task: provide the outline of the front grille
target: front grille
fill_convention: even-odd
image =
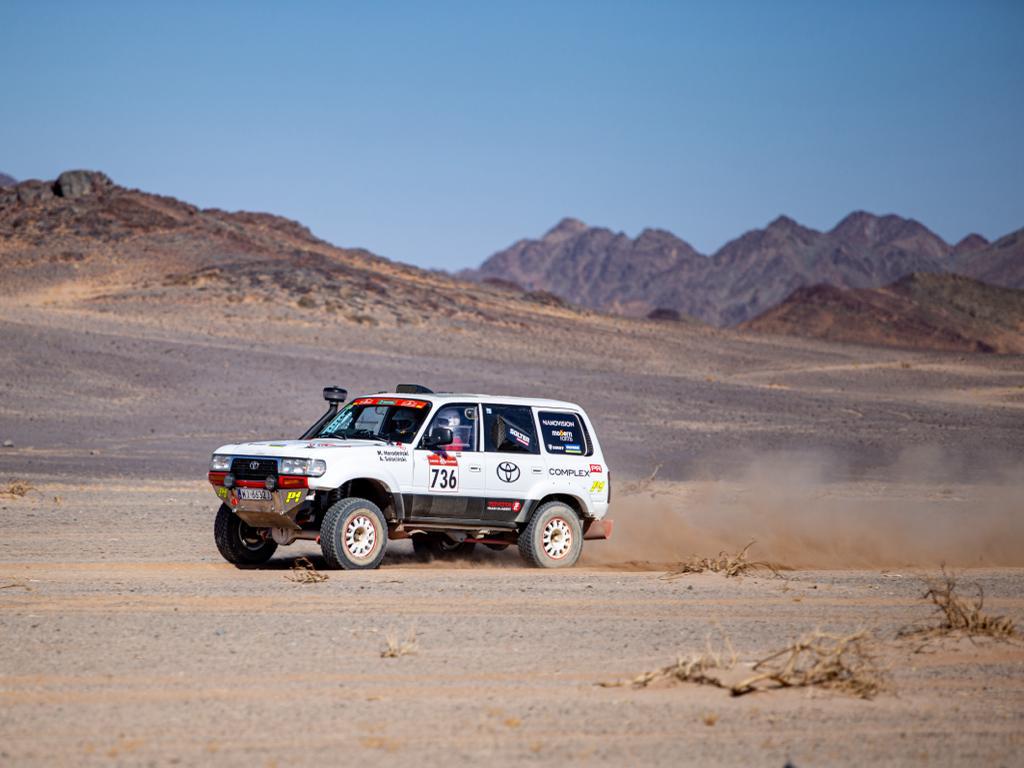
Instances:
[[[233,475],[238,479],[244,479],[263,480],[269,475],[277,475],[277,459],[236,458],[232,461],[231,470]]]

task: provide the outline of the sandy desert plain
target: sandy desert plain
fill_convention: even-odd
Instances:
[[[985,638],[898,636],[902,627],[938,623],[923,582],[945,563],[968,596],[981,584],[986,612],[1024,622],[1024,364],[1020,357],[924,353],[745,335],[687,324],[637,321],[547,307],[509,322],[362,323],[284,304],[188,302],[159,292],[59,289],[0,296],[0,441],[0,489],[19,479],[32,489],[0,498],[0,764],[447,765],[1020,765],[1024,746],[1024,643]],[[210,450],[235,438],[297,435],[321,412],[320,387],[335,382],[355,393],[389,388],[402,380],[450,390],[562,397],[582,402],[595,422],[615,477],[614,540],[588,543],[580,566],[556,572],[527,569],[513,551],[481,553],[467,562],[419,564],[399,541],[376,572],[329,572],[329,580],[305,585],[287,579],[300,554],[320,565],[315,544],[284,548],[267,567],[241,571],[221,561],[211,537],[215,499],[204,479]],[[885,684],[870,700],[821,687],[764,688],[745,696],[690,682],[633,687],[629,681],[692,653],[731,644],[739,671],[815,629],[844,635],[865,629]],[[690,556],[737,550],[754,539],[751,557],[792,566],[780,574],[663,576]],[[411,653],[385,658],[389,638],[414,641]]]

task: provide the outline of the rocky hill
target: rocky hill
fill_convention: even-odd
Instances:
[[[522,240],[487,259],[479,269],[462,273],[473,279],[507,279],[538,290],[548,290],[572,302],[603,310],[641,316],[660,310],[674,310],[720,326],[732,326],[753,318],[779,303],[800,287],[827,284],[845,288],[880,288],[910,273],[947,272],[964,263],[964,271],[999,283],[1012,284],[1013,259],[1003,247],[991,255],[998,244],[988,245],[984,238],[974,234],[952,247],[917,221],[892,215],[878,216],[858,210],[824,233],[804,226],[787,217],[779,217],[763,229],[751,230],[705,258],[673,234],[659,230],[646,230],[634,240],[606,229],[589,227],[576,220],[566,219],[539,240]],[[1011,278],[997,279],[992,274],[1010,272]]]
[[[489,321],[513,325],[524,315],[580,314],[551,295],[469,283],[384,259],[364,250],[339,248],[314,237],[304,225],[270,214],[201,209],[182,201],[115,185],[104,173],[70,170],[54,181],[29,180],[0,190],[0,297],[17,295],[20,301],[42,303],[89,302],[119,313],[141,305],[185,308],[194,303],[257,304],[287,308],[312,318],[330,316],[340,321],[374,325],[421,324],[446,318],[461,322]]]
[[[0,172],[0,188],[12,186],[17,184],[17,180],[11,176],[7,174]]]
[[[959,253],[955,261],[954,270],[960,273],[994,285],[1024,289],[1024,228],[1007,235],[990,244],[985,243]]]
[[[826,284],[800,288],[778,306],[742,325],[743,329],[757,332],[811,337],[837,341],[932,350],[993,352],[1024,354],[1024,291],[994,286],[954,274],[912,273],[886,287],[870,289],[842,289]]]

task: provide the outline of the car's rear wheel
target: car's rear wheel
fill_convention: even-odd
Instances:
[[[521,555],[531,566],[547,568],[559,568],[570,567],[578,561],[582,550],[583,532],[579,517],[571,507],[559,501],[553,501],[542,505],[535,513],[528,524],[519,535],[518,544]]]
[[[260,530],[247,525],[228,505],[222,504],[216,515],[214,531],[217,548],[226,561],[238,565],[259,565],[269,560],[279,546],[271,539],[262,537]]]
[[[425,533],[412,536],[412,541],[415,554],[420,560],[427,561],[435,559],[446,560],[469,557],[475,549],[475,543],[465,541],[459,542],[442,533]]]
[[[350,497],[337,502],[327,510],[321,526],[320,541],[323,554],[330,567],[346,569],[373,569],[378,567],[385,554],[388,536],[388,530],[383,514],[377,505],[368,500],[356,497]]]

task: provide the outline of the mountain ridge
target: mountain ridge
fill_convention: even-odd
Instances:
[[[857,210],[846,215],[827,231],[807,227],[785,215],[779,215],[764,227],[748,230],[706,256],[668,230],[646,229],[634,238],[602,227],[592,227],[575,218],[564,218],[539,239],[522,239],[485,260],[479,268],[458,272],[465,279],[507,279],[535,290],[548,290],[564,299],[593,309],[643,317],[654,311],[674,311],[719,326],[738,326],[780,303],[800,287],[824,283],[843,288],[875,288],[891,284],[907,274],[959,272],[1010,287],[1024,287],[1024,274],[1017,275],[1015,255],[983,256],[994,246],[980,235],[970,234],[952,246],[916,219]],[[618,277],[613,285],[604,281],[607,277]],[[609,264],[619,265],[610,275]]]

